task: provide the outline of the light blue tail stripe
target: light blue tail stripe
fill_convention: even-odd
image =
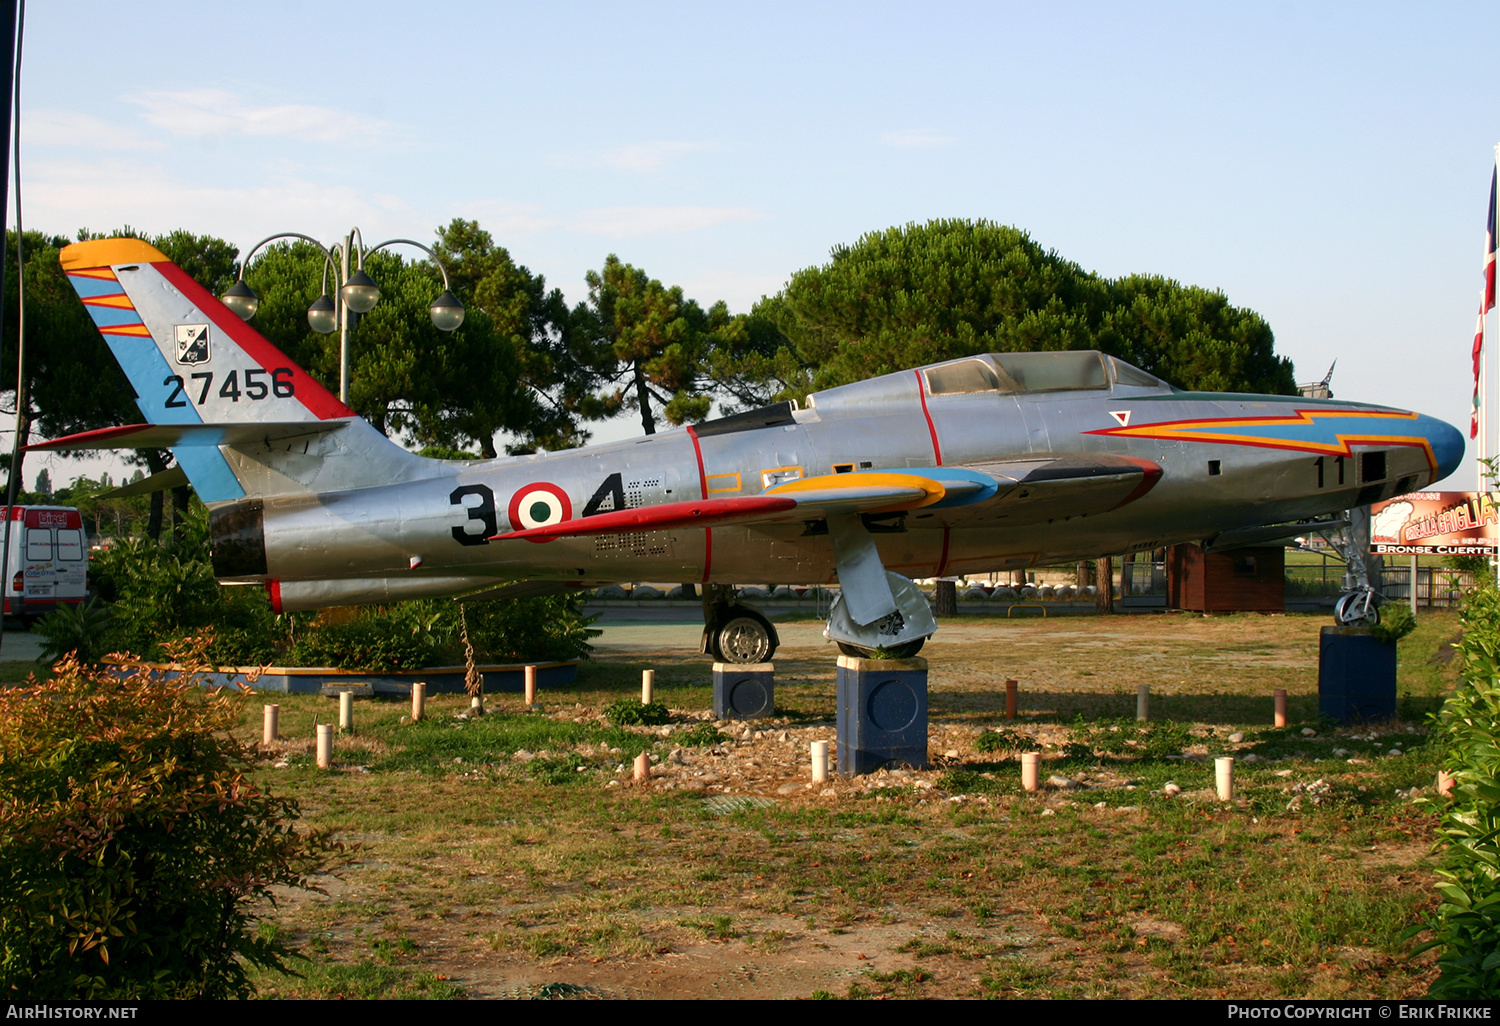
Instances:
[[[97,306],[86,306],[87,309],[97,327],[111,327],[125,325],[133,325],[143,323],[139,315],[134,309]]]
[[[124,290],[118,281],[113,279],[100,279],[80,275],[76,276],[70,275],[69,282],[81,298],[91,298],[99,296],[124,294]]]
[[[155,424],[201,423],[201,419],[193,405],[194,392],[191,381],[177,396],[177,401],[185,405],[168,407],[166,402],[173,397],[174,387],[169,380],[176,375],[151,338],[106,336],[107,343],[137,394],[137,404],[147,422]],[[207,503],[242,498],[245,493],[218,447],[178,446],[171,449],[201,500]]]

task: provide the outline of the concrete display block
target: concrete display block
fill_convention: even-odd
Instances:
[[[721,720],[734,719],[738,720],[767,718],[774,715],[774,663],[744,664],[714,662],[712,669],[713,688],[712,699],[714,718]]]
[[[1367,628],[1328,626],[1321,630],[1319,669],[1319,712],[1345,726],[1357,723],[1386,721],[1394,718],[1396,707],[1396,645],[1376,640]]]
[[[838,658],[836,719],[838,772],[849,776],[874,772],[890,762],[902,763],[917,769],[928,768],[928,668],[926,659],[879,660],[842,656]]]

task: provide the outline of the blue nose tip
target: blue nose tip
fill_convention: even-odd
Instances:
[[[1429,441],[1438,466],[1434,481],[1440,480],[1455,472],[1462,463],[1465,450],[1465,441],[1461,432],[1447,423],[1432,417],[1423,416],[1419,418],[1421,429]]]

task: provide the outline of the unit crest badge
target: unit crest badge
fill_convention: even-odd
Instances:
[[[178,324],[176,328],[176,359],[178,363],[191,365],[207,362],[210,358],[209,330],[207,325],[188,325]]]

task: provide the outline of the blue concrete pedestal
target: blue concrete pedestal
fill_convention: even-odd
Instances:
[[[1387,721],[1394,718],[1396,707],[1396,644],[1376,640],[1367,628],[1328,626],[1321,630],[1319,669],[1319,713],[1347,726],[1359,723]]]
[[[923,659],[879,660],[842,656],[838,658],[836,717],[837,743],[837,771],[845,776],[871,773],[894,761],[920,770],[928,767],[928,725],[927,662]]]
[[[712,694],[713,716],[718,720],[767,718],[774,715],[774,663],[740,664],[715,662],[712,668],[713,690]]]

